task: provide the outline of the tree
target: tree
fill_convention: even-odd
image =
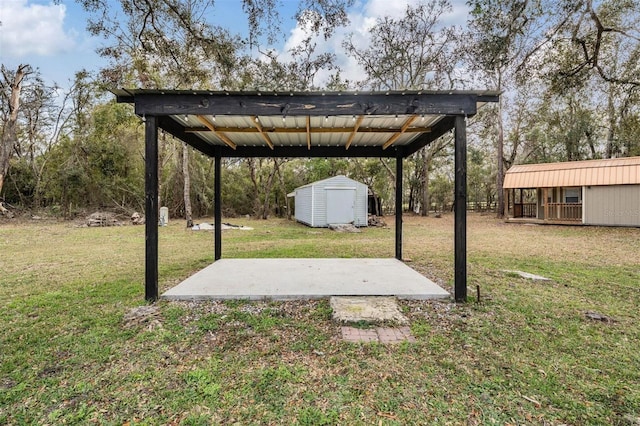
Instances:
[[[8,70],[3,65],[1,69],[3,79],[1,83],[3,106],[6,101],[6,111],[3,107],[2,136],[0,142],[0,195],[9,169],[9,162],[18,143],[17,129],[18,115],[20,107],[20,97],[24,79],[33,72],[32,68],[26,64],[22,64],[17,67],[16,71],[12,73]]]
[[[85,8],[98,13],[102,18],[90,20],[89,27],[93,34],[115,37],[116,42],[113,46],[102,48],[99,53],[111,59],[111,65],[103,71],[111,84],[122,84],[133,77],[144,87],[162,87],[189,88],[206,87],[212,83],[221,87],[233,86],[233,71],[237,64],[236,51],[240,45],[239,41],[222,28],[209,25],[201,19],[214,2],[206,0],[189,0],[185,1],[148,1],[131,4],[124,1],[120,2],[122,11],[129,21],[124,26],[120,21],[121,17],[114,18],[106,5],[94,9],[95,2],[84,1]],[[187,226],[192,226],[191,191],[188,147],[182,143],[181,167],[184,212]]]
[[[587,93],[599,93],[599,96],[583,96],[583,105],[588,105],[597,119],[603,123],[604,133],[595,135],[598,139],[602,138],[604,147],[601,154],[605,158],[628,155],[625,151],[625,142],[619,138],[624,121],[637,110],[640,87],[640,33],[637,28],[640,23],[640,6],[635,2],[611,1],[601,2],[595,9],[591,2],[583,2],[566,26],[553,41],[553,48],[545,56],[550,91],[560,96],[578,90]]]
[[[456,85],[455,68],[458,61],[454,51],[454,46],[458,39],[458,31],[454,28],[442,27],[440,21],[443,15],[451,10],[448,0],[431,0],[420,2],[414,6],[408,4],[404,16],[398,19],[387,16],[377,20],[375,25],[369,29],[369,45],[364,48],[360,47],[351,33],[342,44],[348,54],[354,58],[364,69],[366,77],[359,85],[374,90],[385,90],[451,88]]]
[[[458,29],[441,27],[440,20],[445,13],[451,10],[448,0],[432,0],[407,6],[404,16],[398,19],[388,17],[380,18],[369,31],[370,42],[368,47],[360,49],[352,33],[342,44],[348,54],[356,59],[366,72],[366,78],[358,84],[373,90],[430,89],[451,89],[458,83],[455,72],[458,61],[454,47],[458,39]],[[429,205],[429,175],[433,159],[450,141],[445,138],[439,138],[413,156],[414,176],[410,181],[410,208],[414,208],[416,198],[420,200],[420,210],[422,215],[428,215]],[[414,197],[417,192],[419,197]]]
[[[291,57],[290,61],[282,60],[274,50],[262,52],[263,57],[253,60],[248,65],[243,83],[246,87],[278,91],[286,90],[295,91],[315,90],[319,88],[316,81],[316,77],[320,71],[331,71],[335,73],[329,77],[334,82],[339,80],[339,72],[335,63],[335,55],[328,53],[316,53],[317,43],[314,39],[313,35],[308,33],[299,45],[292,47],[288,52]]]
[[[545,10],[548,15],[557,11],[559,18],[549,20],[554,23],[551,31],[545,32],[539,45],[550,42],[556,47],[564,45],[569,54],[566,59],[556,71],[559,77],[568,81],[584,76],[584,72],[590,72],[606,82],[636,88],[640,86],[640,71],[637,66],[638,62],[640,34],[640,3],[634,0],[606,0],[597,2],[595,8],[593,0],[576,1],[564,0],[554,7],[552,3],[544,6],[552,6]],[[611,61],[611,47],[619,47],[622,61]],[[622,62],[627,62],[629,66],[620,66]]]
[[[302,90],[312,87],[314,77],[321,68],[330,66],[334,56],[326,54],[314,55],[315,46],[310,35],[301,47],[292,49],[293,60],[289,63],[282,63],[273,55],[266,53],[267,61],[252,59],[243,48],[258,46],[264,42],[271,45],[281,34],[279,28],[278,2],[274,0],[243,0],[242,4],[249,26],[249,36],[244,40],[225,29],[211,24],[209,18],[215,11],[214,0],[150,0],[132,3],[126,0],[115,2],[97,2],[93,0],[78,0],[93,15],[87,27],[93,34],[102,36],[114,43],[99,49],[100,53],[112,62],[101,72],[109,85],[120,86],[131,84],[146,88],[174,88],[239,89],[260,87],[269,90],[279,89]],[[313,34],[330,35],[334,28],[347,22],[346,10],[354,0],[306,0],[299,3],[296,19]],[[184,212],[189,215],[190,196],[189,155],[183,151],[182,165]],[[262,216],[268,215],[269,197],[263,199]],[[274,182],[272,177],[265,182]],[[268,175],[275,170],[271,168]]]
[[[186,143],[183,143],[182,150],[182,168],[184,184],[184,188],[183,190],[184,196],[185,218],[186,222],[186,226],[189,228],[193,227],[193,218],[191,202],[190,190],[191,186],[189,168],[189,151]]]
[[[491,85],[493,89],[501,91],[512,86],[519,74],[528,72],[525,62],[536,48],[535,37],[537,26],[543,14],[539,0],[473,0],[468,2],[471,9],[471,17],[468,24],[469,32],[468,58],[472,68],[483,73],[483,80]],[[504,116],[504,94],[497,104],[496,138],[497,173],[496,177],[497,211],[498,218],[504,216],[503,184],[504,180],[504,145],[505,141]]]
[[[633,116],[633,106],[624,100],[625,95],[637,92],[640,81],[639,61],[640,57],[640,5],[637,1],[617,0],[606,0],[595,3],[591,0],[470,0],[471,13],[468,56],[472,69],[483,72],[483,80],[504,93],[498,106],[496,126],[496,145],[498,169],[496,183],[500,209],[502,209],[502,187],[505,159],[505,112],[518,105],[507,103],[513,89],[540,75],[550,84],[546,87],[561,98],[566,94],[576,95],[572,88],[585,92],[580,97],[593,109],[589,118],[607,123],[608,131],[604,156],[623,155],[616,135],[621,126],[622,111]],[[583,140],[592,157],[599,150],[598,141],[601,136],[583,128],[590,135]],[[598,108],[607,113],[604,117],[598,113],[593,100],[596,96],[586,96],[587,91],[599,90],[605,95],[600,97],[605,103]],[[578,158],[577,152],[565,144],[569,158]],[[545,141],[544,135],[537,134],[537,140]],[[568,108],[577,114],[576,104]],[[530,153],[541,151],[530,146]],[[586,118],[586,114],[580,113],[577,117]],[[554,129],[561,132],[567,128]]]

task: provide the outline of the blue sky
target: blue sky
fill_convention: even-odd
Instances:
[[[31,0],[0,0],[0,62],[11,69],[25,62],[38,68],[47,83],[56,83],[66,88],[76,72],[84,68],[90,71],[97,71],[106,62],[94,52],[104,41],[86,33],[87,15],[75,1],[63,0],[57,5],[53,1]],[[365,43],[366,29],[372,25],[376,19],[384,15],[399,16],[410,0],[357,0],[350,12],[351,25],[347,28],[339,30],[331,40],[318,39],[319,47],[337,54],[340,65],[347,70],[345,77],[356,77],[360,74],[356,63],[340,53],[340,44],[346,34],[352,32]],[[239,0],[216,0],[212,22],[226,27],[233,33],[246,34],[247,28],[246,19]],[[291,17],[298,5],[294,0],[282,0],[283,32],[285,36],[281,46],[275,46],[283,52],[303,38],[304,29],[298,28]],[[461,26],[466,23],[467,9],[464,0],[453,0],[453,12],[444,19]]]

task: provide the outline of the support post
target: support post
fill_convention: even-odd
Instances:
[[[402,233],[403,219],[402,221],[403,207],[402,199],[403,191],[403,150],[398,146],[396,153],[396,163],[395,208],[395,258],[402,261]]]
[[[544,215],[544,219],[545,221],[549,220],[549,215],[548,196],[548,188],[543,188],[543,197]]]
[[[145,122],[145,299],[149,302],[155,302],[158,298],[158,196],[158,135],[157,118],[154,116],[147,116]]]
[[[214,261],[220,260],[222,252],[221,239],[221,227],[222,223],[221,206],[221,156],[216,154],[214,161],[214,227],[215,225],[214,234]]]
[[[466,151],[467,147],[466,134],[466,117],[462,116],[456,116],[455,121],[455,198],[454,202],[455,208],[455,222],[454,226],[455,250],[455,272],[454,295],[456,302],[466,302],[467,296],[467,227],[466,206],[467,190],[466,186],[467,182],[467,155]]]

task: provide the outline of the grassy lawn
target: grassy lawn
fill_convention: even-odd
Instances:
[[[77,228],[68,223],[0,222],[0,424],[235,424],[483,424],[568,424],[572,425],[637,424],[640,412],[640,229],[507,225],[488,216],[469,215],[469,294],[480,286],[481,302],[458,305],[447,302],[400,302],[418,343],[389,346],[341,342],[338,325],[332,322],[328,302],[158,302],[156,314],[131,322],[126,314],[143,303],[144,227]],[[281,220],[259,221],[239,219],[232,222],[254,227],[255,231],[224,231],[223,257],[393,257],[393,229],[367,229],[361,234],[338,234]],[[412,267],[450,290],[453,277],[453,218],[405,218],[405,253]],[[213,261],[212,233],[187,231],[176,221],[159,231],[161,292]],[[532,282],[503,271],[516,269],[547,276],[552,282]],[[584,316],[591,310],[615,319],[611,322],[595,321]]]

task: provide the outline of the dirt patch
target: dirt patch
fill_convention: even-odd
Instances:
[[[396,299],[392,297],[331,297],[330,304],[333,310],[333,319],[341,323],[355,323],[364,321],[374,323],[384,323],[388,322],[400,324],[408,324],[408,319],[401,313]]]
[[[133,308],[126,313],[123,318],[123,327],[129,329],[129,328],[144,327],[149,331],[162,328],[162,324],[160,321],[160,313],[158,308],[152,305],[148,306],[146,305]]]

